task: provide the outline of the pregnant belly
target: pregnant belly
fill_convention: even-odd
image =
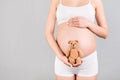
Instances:
[[[86,56],[95,51],[96,47],[96,43],[95,36],[91,31],[86,28],[78,28],[69,26],[65,24],[60,25],[58,26],[57,41],[60,48],[65,54],[69,48],[68,41],[71,40],[78,40],[79,42],[79,49],[80,49],[84,52],[84,56],[82,57]]]

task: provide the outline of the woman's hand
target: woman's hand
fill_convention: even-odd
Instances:
[[[65,56],[60,56],[59,58],[62,62],[70,67],[72,67],[72,63],[71,65],[68,61],[68,58]]]
[[[73,64],[69,63],[68,58],[65,56],[60,56],[62,57],[58,57],[62,62],[70,67],[77,67],[81,65],[82,63],[82,62],[71,65]]]
[[[74,66],[72,67],[77,67],[81,65],[83,62],[84,61],[80,62],[72,65]]]
[[[87,19],[81,16],[77,16],[77,17],[70,18],[67,23],[70,27],[71,26],[81,28],[85,28],[89,27],[89,26],[91,22]]]

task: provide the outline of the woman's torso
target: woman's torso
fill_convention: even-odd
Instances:
[[[66,21],[75,16],[82,16],[92,21],[93,22],[94,22],[95,16],[95,12],[94,8],[91,3],[90,1],[86,4],[82,6],[77,7],[67,6],[63,5],[61,2],[61,0],[57,8],[56,14],[58,25],[57,41],[59,46],[64,53],[66,53],[69,48],[68,43],[69,40],[78,40],[79,42],[79,49],[80,49],[84,52],[85,56],[86,56],[95,51],[96,47],[96,43],[95,36],[89,29],[85,28],[79,28],[68,26],[66,23]]]

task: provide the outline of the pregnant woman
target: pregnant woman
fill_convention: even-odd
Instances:
[[[48,17],[46,25],[46,29],[45,34],[47,40],[51,48],[54,52],[56,56],[55,59],[55,67],[56,80],[97,80],[98,70],[97,52],[96,47],[96,41],[95,36],[102,37],[100,38],[106,39],[108,36],[108,28],[104,12],[103,5],[101,0],[52,0]],[[69,40],[78,40],[79,42],[79,50],[82,50],[83,54],[84,53],[81,59],[82,59],[82,64],[78,63],[74,66],[71,67],[71,65],[68,60],[68,58],[63,54],[67,52],[69,48],[68,43]],[[58,23],[58,31],[56,39],[54,36],[55,25],[56,19]],[[96,18],[97,24],[94,23],[94,21]]]

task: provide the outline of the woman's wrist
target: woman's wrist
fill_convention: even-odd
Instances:
[[[58,53],[60,54],[56,55],[60,60],[63,56],[64,57],[63,53]]]

